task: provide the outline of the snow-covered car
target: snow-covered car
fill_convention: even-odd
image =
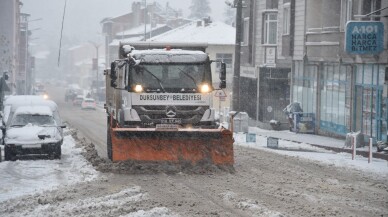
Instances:
[[[91,109],[95,110],[96,108],[96,103],[94,99],[90,98],[86,98],[82,101],[81,108],[84,109]]]
[[[78,95],[74,98],[73,103],[73,105],[76,106],[81,106],[82,102],[83,102],[84,98],[82,95]]]
[[[54,101],[45,99],[41,96],[31,95],[17,95],[13,96],[8,96],[5,100],[3,104],[3,112],[2,121],[5,128],[8,126],[17,108],[21,106],[47,106],[51,108],[55,120],[58,125],[62,125],[62,121],[60,117],[57,104]]]
[[[15,160],[23,156],[28,156],[43,155],[48,156],[53,159],[61,159],[61,146],[63,142],[63,135],[62,130],[65,126],[58,125],[54,117],[52,109],[48,106],[19,106],[15,111],[11,120],[5,130],[4,141],[4,160]]]

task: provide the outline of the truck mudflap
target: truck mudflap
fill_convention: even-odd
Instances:
[[[233,166],[234,162],[233,143],[234,143],[232,131],[224,129],[181,129],[172,131],[170,130],[158,130],[146,128],[111,128],[111,140],[112,150],[111,157],[112,161],[125,161],[129,160],[146,163],[151,162],[162,162],[166,163],[199,165],[203,163],[224,166]]]

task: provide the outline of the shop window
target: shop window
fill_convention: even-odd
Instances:
[[[277,44],[277,13],[270,12],[272,13],[266,13],[262,16],[264,16],[263,22],[264,20],[263,42],[261,43],[266,44],[273,45]]]
[[[344,65],[340,65],[337,63],[328,63],[323,65],[321,76],[321,120],[325,124],[321,125],[327,130],[341,134],[345,134],[348,131],[350,123],[350,96],[349,91],[351,68],[352,67]]]

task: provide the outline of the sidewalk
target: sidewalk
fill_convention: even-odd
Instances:
[[[345,152],[350,153],[352,152],[351,148],[345,147],[345,139],[338,139],[312,134],[307,134],[297,133],[291,132],[287,130],[282,131],[266,130],[255,127],[249,127],[248,132],[253,133],[259,136],[270,137],[279,138],[277,139],[299,143],[304,143],[313,146],[330,150],[337,152]],[[377,151],[376,147],[372,148],[374,158],[378,158],[388,160],[388,155]],[[361,155],[368,158],[369,152],[369,148],[370,147],[366,146],[361,148],[357,148],[357,155]]]

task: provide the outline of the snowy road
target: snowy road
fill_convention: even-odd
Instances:
[[[315,148],[311,148],[311,152],[289,151],[276,151],[266,148],[261,137],[256,144],[248,144],[243,141],[243,135],[236,135],[235,156],[235,173],[218,171],[201,174],[189,174],[185,173],[171,174],[162,173],[130,174],[104,173],[92,180],[80,180],[76,183],[54,188],[53,190],[20,197],[0,202],[0,213],[5,216],[380,216],[388,215],[388,165],[386,161],[376,160],[372,165],[361,167],[357,166],[367,164],[365,158],[357,157],[357,163],[352,163],[348,154],[338,154]],[[83,136],[94,135],[105,136],[104,128],[96,125],[104,125],[103,118],[95,117],[102,122],[95,122],[97,132],[83,132]],[[7,171],[8,164],[27,164],[31,163],[30,168],[42,161],[22,162],[0,162],[2,171]],[[78,165],[80,160],[75,158],[67,164]],[[80,119],[86,115],[81,112],[74,112],[73,115],[81,115]],[[281,144],[292,148],[301,144]],[[25,189],[29,190],[28,181],[34,181],[27,177]],[[17,182],[24,178],[20,177],[13,180]],[[8,177],[5,172],[3,179]],[[100,137],[88,138],[94,140]],[[48,164],[56,162],[49,160]]]

